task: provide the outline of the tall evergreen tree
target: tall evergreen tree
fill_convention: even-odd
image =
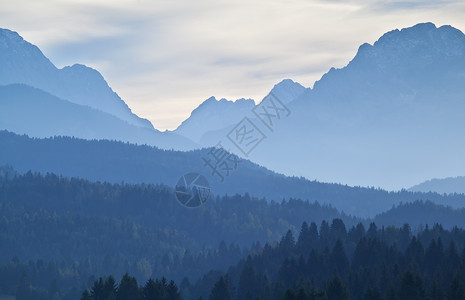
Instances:
[[[167,300],[182,300],[181,295],[176,284],[175,284],[173,280],[171,280],[167,287]]]
[[[137,281],[134,277],[129,276],[127,272],[126,274],[124,274],[121,280],[116,293],[116,300],[139,300],[140,298],[139,290],[138,286]]]
[[[238,290],[238,299],[249,300],[251,300],[253,296],[257,296],[257,290],[258,286],[257,281],[257,277],[252,267],[248,266],[245,266],[242,271],[239,279]]]
[[[336,273],[333,278],[329,283],[326,290],[328,300],[349,300],[349,293],[346,287],[342,282],[340,278]]]
[[[104,288],[104,283],[102,278],[100,277],[99,279],[95,281],[91,289],[91,291],[90,293],[93,300],[106,300],[106,296]]]
[[[81,300],[93,300],[93,298],[91,296],[90,292],[86,289],[83,293],[81,297]]]
[[[227,277],[221,276],[215,284],[210,294],[209,299],[210,300],[231,300],[233,299],[229,278]]]
[[[116,295],[117,291],[117,285],[115,279],[110,275],[105,281],[103,288],[103,292],[105,296],[104,295],[105,300],[113,300],[117,299]]]
[[[335,244],[332,252],[330,257],[331,263],[331,267],[336,269],[337,270],[339,274],[343,275],[346,270],[348,269],[349,265],[349,261],[346,254],[342,243],[341,240],[337,240]]]
[[[156,286],[155,282],[151,277],[146,283],[143,288],[142,291],[142,295],[144,300],[150,300],[159,299],[159,295],[158,295]]]
[[[424,286],[423,281],[419,275],[415,275],[410,271],[406,271],[403,276],[400,285],[398,293],[399,300],[422,300],[426,299],[426,292]]]

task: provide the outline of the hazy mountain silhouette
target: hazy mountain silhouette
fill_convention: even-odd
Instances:
[[[47,58],[43,54],[37,46],[31,44],[23,39],[18,33],[5,29],[0,29],[0,85],[4,85],[20,83],[41,89],[60,98],[67,100],[74,103],[88,106],[111,114],[129,123],[140,127],[153,128],[152,124],[148,120],[140,118],[132,112],[125,102],[112,90],[99,72],[83,65],[77,64],[59,69]]]
[[[390,189],[399,189],[432,178],[462,175],[465,168],[463,156],[465,152],[465,73],[465,34],[449,25],[436,28],[434,24],[427,23],[386,33],[373,45],[365,44],[360,47],[356,56],[347,66],[341,69],[332,69],[294,101],[287,105],[292,114],[275,125],[273,132],[264,130],[268,138],[251,154],[251,160],[279,172],[330,182],[342,182],[350,185],[379,186]]]
[[[233,102],[223,98],[223,99],[218,100],[214,97],[210,97],[195,109],[192,112],[189,118],[184,121],[174,132],[189,138],[196,142],[200,142],[202,138],[207,132],[214,131],[221,129],[228,128],[242,119],[255,105],[254,99],[239,99]]]
[[[462,175],[465,168],[464,152],[465,104],[465,36],[461,31],[449,26],[436,27],[432,22],[386,33],[373,45],[363,44],[352,61],[342,69],[332,69],[314,84],[313,89],[307,89],[290,80],[285,80],[275,86],[265,100],[275,95],[291,112],[274,119],[273,128],[268,128],[252,113],[252,109],[260,107],[251,100],[228,101],[211,98],[203,103],[174,131],[187,139],[180,140],[172,136],[175,141],[170,147],[177,149],[196,149],[197,143],[189,143],[187,137],[205,146],[211,146],[222,140],[224,147],[242,156],[238,149],[226,136],[242,118],[249,117],[261,131],[265,138],[247,158],[259,164],[281,173],[300,176],[327,182],[342,182],[350,185],[377,186],[390,189],[400,189],[428,179]],[[21,80],[28,85],[34,83],[46,91],[55,88],[51,93],[58,96],[62,92],[58,87],[66,86],[58,77],[78,83],[92,82],[102,88],[104,81],[95,70],[94,76],[78,76],[80,70],[84,73],[92,72],[83,67],[58,70],[42,54],[36,47],[24,41],[15,33],[3,29],[0,41],[2,66],[0,76],[0,83],[4,84]],[[120,139],[161,146],[152,140],[144,141],[144,134],[136,139]],[[54,125],[56,134],[71,134]],[[98,94],[95,89],[88,89],[86,93]],[[79,89],[65,89],[79,95]],[[116,134],[101,137],[118,139]],[[70,71],[74,76],[62,75]],[[86,135],[73,134],[82,138]],[[3,127],[12,130],[17,127]]]
[[[256,122],[260,122],[253,114],[252,110],[256,107],[255,101],[251,99],[239,99],[235,101],[229,101],[225,99],[216,100],[214,96],[206,100],[194,110],[192,112],[189,118],[184,121],[174,132],[201,144],[204,146],[213,146],[224,139],[229,132],[245,117],[251,118]],[[305,91],[305,87],[289,79],[286,79],[275,85],[270,92],[286,104],[295,99]]]
[[[67,136],[71,136],[88,139],[102,139],[117,140],[141,144],[156,145],[161,148],[168,149],[186,149],[196,146],[185,138],[174,133],[163,133],[153,129],[132,125],[113,115],[90,107],[76,104],[56,97],[41,90],[21,84],[13,84],[6,86],[0,86],[0,129],[4,129],[21,134],[27,134],[34,137]]]
[[[434,192],[442,194],[447,194],[460,193],[465,194],[465,177],[461,176],[462,177],[452,177],[440,179],[432,179],[419,184],[414,186],[409,189],[410,191],[427,192]]]

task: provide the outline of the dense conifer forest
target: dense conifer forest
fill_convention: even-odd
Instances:
[[[462,299],[451,297],[462,293],[465,232],[461,229],[464,211],[420,201],[399,205],[373,219],[360,219],[346,215],[329,206],[296,199],[275,202],[244,195],[215,197],[198,209],[187,209],[174,200],[172,188],[163,185],[133,184],[113,184],[30,172],[20,175],[11,168],[2,167],[0,175],[0,294],[17,295],[19,299],[101,299],[91,292],[111,280],[115,298],[121,284],[128,281],[141,299],[166,299],[144,297],[144,287],[151,281],[160,289],[166,285],[177,289],[176,297],[186,299],[221,299],[227,297],[238,299],[332,299],[335,292],[351,299],[406,299],[402,293],[415,293],[435,299]],[[413,220],[411,226],[402,221],[413,211],[420,211],[430,219]],[[402,291],[401,286],[414,284],[415,291]],[[441,219],[448,225],[430,223]],[[119,284],[114,278],[122,278]]]

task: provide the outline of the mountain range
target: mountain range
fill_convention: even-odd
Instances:
[[[333,68],[314,84],[313,88],[306,88],[291,80],[286,80],[275,86],[262,102],[257,102],[256,109],[271,96],[280,100],[289,112],[288,117],[274,118],[275,126],[271,129],[264,125],[253,112],[254,106],[247,111],[240,101],[225,103],[208,100],[192,112],[191,116],[175,131],[205,146],[212,146],[221,141],[224,147],[244,157],[243,153],[226,137],[242,119],[247,116],[262,132],[266,139],[246,157],[259,164],[287,175],[295,175],[327,182],[340,182],[352,185],[372,186],[395,190],[414,185],[432,178],[463,175],[465,167],[464,153],[465,103],[465,36],[461,31],[450,26],[437,27],[431,23],[422,23],[409,28],[388,32],[372,45],[366,43],[361,45],[355,57],[342,69]],[[204,116],[218,116],[227,106],[230,112],[227,119],[211,122]]]
[[[373,186],[393,190],[409,187],[432,178],[462,176],[465,168],[464,118],[465,106],[465,36],[461,31],[450,26],[437,27],[431,23],[422,23],[409,28],[388,32],[372,45],[366,43],[360,46],[354,58],[343,68],[330,70],[309,89],[289,79],[279,82],[261,102],[246,98],[233,101],[211,97],[205,101],[174,131],[158,132],[149,121],[136,117],[96,70],[80,65],[58,69],[47,59],[37,47],[23,40],[17,33],[7,30],[0,30],[0,102],[0,128],[39,138],[59,135],[90,139],[108,139],[160,147],[164,149],[192,150],[221,144],[230,151],[278,173],[330,182],[339,182],[355,186]],[[233,139],[245,119],[256,128],[260,142],[250,151],[243,151]]]
[[[114,115],[130,124],[142,127],[153,128],[153,125],[147,120],[139,117],[133,113],[122,99],[112,90],[99,72],[93,69],[83,65],[77,64],[59,69],[47,58],[43,54],[37,46],[31,44],[23,39],[18,33],[5,29],[0,29],[0,80],[0,84],[5,85],[16,83],[20,83],[41,89],[60,98],[79,104],[91,107],[108,113]]]
[[[250,155],[251,160],[281,173],[296,175],[328,182],[342,182],[350,185],[377,186],[392,190],[408,187],[432,178],[456,176],[463,176],[465,161],[462,156],[465,151],[465,58],[465,34],[450,26],[437,27],[430,22],[408,28],[388,32],[372,45],[363,44],[352,61],[342,69],[332,69],[310,88],[286,105],[291,115],[278,121],[272,131],[266,128],[262,130],[267,137]]]
[[[0,128],[37,137],[48,137],[58,135],[72,136],[89,139],[113,139],[135,143],[155,145],[161,148],[170,149],[191,149],[197,147],[195,143],[174,133],[157,131],[148,120],[140,118],[132,112],[124,101],[112,90],[99,72],[91,68],[78,64],[60,69],[56,68],[43,54],[39,48],[27,42],[15,32],[5,29],[0,29]]]

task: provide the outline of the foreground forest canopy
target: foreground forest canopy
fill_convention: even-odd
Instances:
[[[180,286],[186,299],[197,299],[198,294],[206,294],[205,288],[212,285],[208,300],[257,299],[307,300],[383,299],[416,300],[431,299],[465,299],[465,247],[457,247],[457,243],[465,244],[465,231],[455,228],[451,231],[445,231],[438,225],[431,229],[427,228],[412,238],[410,227],[406,224],[401,228],[390,228],[378,230],[373,222],[366,232],[363,225],[359,224],[347,232],[344,223],[339,219],[334,219],[330,225],[323,221],[319,233],[315,222],[310,225],[304,222],[296,242],[290,230],[282,239],[279,244],[273,246],[267,245],[229,269],[225,276],[221,275],[212,286],[213,271],[192,287],[186,278]],[[154,281],[150,279],[143,287],[138,288],[136,279],[125,274],[118,286],[110,275],[104,283],[101,278],[95,282],[91,289],[83,291],[82,300],[113,299],[138,299],[142,300],[181,299],[177,286],[171,281],[168,285],[165,279]],[[444,246],[443,241],[448,241],[448,246]]]
[[[330,223],[323,221],[319,229],[315,223],[303,223],[299,234],[295,240],[291,230],[287,232],[279,243],[268,244],[254,251],[224,272],[212,269],[193,285],[185,277],[179,287],[172,281],[168,282],[165,278],[146,281],[145,285],[139,286],[136,279],[125,273],[118,285],[112,275],[95,280],[90,288],[83,289],[81,300],[114,299],[168,299],[208,299],[212,300],[255,299],[322,299],[334,300],[355,299],[397,299],[401,300],[440,299],[465,299],[465,231],[457,228],[448,231],[437,225],[432,228],[427,227],[414,235],[407,224],[400,228],[391,227],[379,229],[374,222],[367,229],[360,223],[347,230],[341,219],[335,219]],[[24,270],[17,291],[17,300],[42,299],[62,299],[56,288],[56,281],[48,292],[34,289],[28,283],[26,274]]]
[[[113,295],[119,299],[169,299],[156,297],[144,298],[144,289],[148,282],[153,282],[159,291],[171,285],[172,294],[185,300],[210,299],[333,299],[400,299],[464,299],[465,233],[461,228],[465,219],[464,211],[420,201],[402,204],[371,219],[354,218],[326,205],[295,199],[272,202],[247,195],[215,197],[198,209],[186,209],[174,199],[172,188],[162,185],[134,184],[113,184],[62,177],[52,174],[43,175],[29,172],[22,175],[4,166],[0,171],[0,295],[17,295],[17,299],[100,299],[91,291],[110,280]],[[137,295],[123,298],[117,292],[127,280]],[[413,218],[417,212],[426,218]]]

